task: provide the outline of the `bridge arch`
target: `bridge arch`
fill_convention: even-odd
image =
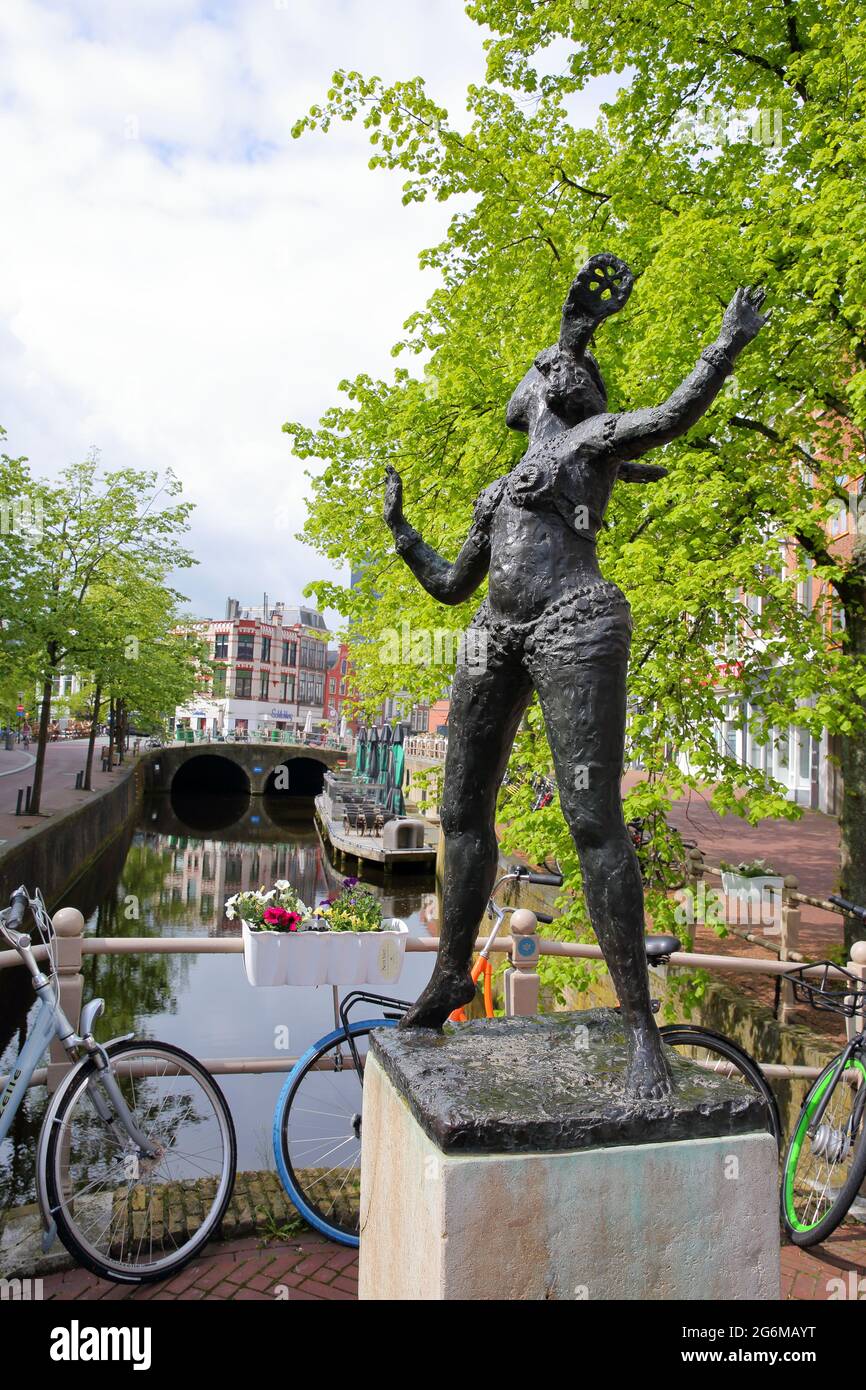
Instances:
[[[219,795],[249,795],[252,790],[248,773],[238,761],[209,752],[203,752],[197,756],[186,759],[175,771],[171,786],[172,794],[180,798]]]
[[[313,756],[294,756],[285,758],[275,765],[266,776],[262,789],[265,796],[288,797],[314,797],[323,790],[325,772],[329,764]]]

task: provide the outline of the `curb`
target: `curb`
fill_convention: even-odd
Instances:
[[[25,754],[26,761],[15,767],[11,768],[6,768],[0,771],[0,777],[17,773],[24,771],[28,767],[34,765],[36,761],[36,756],[29,754]]]

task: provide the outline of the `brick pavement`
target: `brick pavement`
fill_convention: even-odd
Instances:
[[[264,1242],[254,1237],[234,1241],[210,1243],[201,1257],[170,1279],[148,1285],[134,1286],[106,1282],[78,1267],[43,1279],[43,1295],[46,1300],[71,1301],[132,1300],[242,1300],[353,1300],[357,1298],[357,1251],[334,1243],[310,1232],[287,1241]]]
[[[212,1244],[201,1257],[170,1280],[138,1288],[101,1281],[81,1268],[43,1278],[43,1292],[46,1300],[68,1301],[133,1300],[290,1300],[353,1300],[357,1298],[357,1251],[334,1244],[310,1233],[289,1241],[263,1242],[255,1238]],[[806,1301],[866,1297],[866,1233],[862,1226],[844,1225],[826,1244],[807,1251],[784,1243],[781,1253],[782,1300]]]

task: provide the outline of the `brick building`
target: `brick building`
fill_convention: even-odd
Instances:
[[[322,615],[314,608],[277,603],[243,608],[237,599],[227,599],[225,618],[196,624],[193,631],[206,642],[214,670],[203,671],[201,689],[191,701],[176,710],[175,725],[220,734],[275,729],[303,730],[309,716],[314,731],[322,724],[328,663],[327,630]]]

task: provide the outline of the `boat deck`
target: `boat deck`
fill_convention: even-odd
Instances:
[[[377,864],[387,869],[411,864],[417,868],[434,870],[437,850],[436,842],[426,843],[423,847],[406,849],[384,849],[382,836],[370,834],[362,835],[349,831],[328,816],[323,795],[315,797],[315,821],[320,832],[337,851],[357,859]],[[428,833],[434,837],[438,836],[437,828],[431,824]]]

